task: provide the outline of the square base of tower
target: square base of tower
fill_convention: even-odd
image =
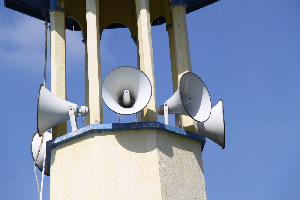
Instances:
[[[190,139],[186,136],[180,137],[180,131],[173,133],[167,127],[161,128],[163,124],[159,123],[133,123],[128,124],[110,124],[112,128],[107,130],[103,124],[101,129],[91,127],[78,132],[67,135],[48,142],[47,146],[48,166],[50,166],[50,196],[51,200],[70,199],[74,200],[81,199],[111,199],[115,200],[152,199],[156,200],[161,199],[206,199],[205,185],[202,160],[202,147],[206,139],[195,141],[195,138]],[[188,136],[193,133],[187,133]]]

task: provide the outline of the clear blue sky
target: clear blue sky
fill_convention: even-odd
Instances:
[[[280,200],[284,199],[293,200],[299,199],[300,193],[299,181],[300,177],[300,133],[299,129],[300,119],[299,115],[300,111],[300,2],[296,0],[265,0],[261,1],[245,0],[223,0],[210,6],[189,14],[187,18],[191,57],[193,72],[202,78],[209,90],[213,106],[222,98],[224,102],[226,129],[226,148],[223,150],[214,143],[208,140],[203,151],[203,160],[208,200]],[[0,7],[0,100],[1,110],[0,121],[2,142],[0,146],[0,199],[25,200],[37,199],[37,188],[33,171],[33,163],[30,152],[31,139],[36,130],[36,106],[39,86],[43,81],[44,55],[44,27],[43,22],[30,17],[5,8],[2,1]],[[123,65],[136,66],[136,48],[127,29],[117,30],[104,30],[101,43],[102,78],[113,68]],[[84,48],[81,33],[67,31],[67,100],[84,106]],[[157,96],[157,104],[161,104],[172,95],[172,87],[170,61],[167,33],[164,25],[152,28]],[[104,106],[104,123],[117,122],[117,115]],[[49,186],[50,178],[45,179],[44,200],[49,199]],[[48,62],[47,86],[50,90],[50,62]],[[125,116],[121,122],[135,121],[135,116]],[[82,126],[80,116],[78,122]],[[164,122],[160,116],[159,121]]]

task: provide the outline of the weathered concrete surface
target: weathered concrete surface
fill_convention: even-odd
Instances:
[[[90,133],[64,143],[52,149],[51,154],[51,167],[50,196],[52,200],[69,199],[75,200],[82,199],[111,199],[116,200],[151,199],[155,200],[164,199],[206,199],[201,150],[201,143],[174,135],[158,130],[128,130],[126,131],[104,131],[100,133]]]
[[[172,135],[172,134],[159,133],[157,136],[157,142],[159,157],[160,174],[159,175],[161,178],[161,185],[162,199],[180,199],[184,200],[197,199],[206,199],[206,193],[202,159],[201,146],[198,142]]]

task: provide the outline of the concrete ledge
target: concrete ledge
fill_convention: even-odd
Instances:
[[[154,129],[163,131],[179,136],[193,140],[201,143],[201,150],[203,151],[204,146],[206,141],[205,137],[201,135],[175,127],[161,123],[157,122],[135,122],[131,123],[121,123],[99,124],[94,124],[86,126],[74,132],[69,133],[47,142],[46,149],[46,168],[50,168],[51,156],[51,149],[56,147],[71,140],[75,139],[79,137],[87,134],[96,132],[100,134],[103,131],[107,131],[130,130],[145,130]]]
[[[204,175],[202,159],[202,150],[205,142],[205,138],[199,135],[157,122],[146,122],[142,123],[135,123],[95,124],[87,126],[75,132],[69,133],[53,140],[47,143],[47,158],[48,166],[51,166],[50,175],[50,200],[70,199],[74,200],[89,199],[140,200],[191,199],[206,200],[206,195]]]

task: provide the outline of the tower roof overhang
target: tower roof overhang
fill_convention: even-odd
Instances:
[[[50,4],[53,2],[57,3],[60,0],[4,0],[5,7],[41,20],[45,20],[45,15],[49,13]],[[169,0],[165,0],[171,5],[182,4],[186,5],[186,12],[189,13],[195,11],[213,3],[214,3],[220,0],[171,0],[169,3]],[[159,13],[162,8],[161,7],[164,3],[160,0],[149,0],[150,2],[151,11],[153,10],[154,13]],[[66,28],[73,30],[81,30],[80,26],[75,20],[71,18],[66,18]],[[161,17],[156,17],[152,22],[152,26],[164,24],[167,21]],[[114,23],[104,28],[121,28],[126,27],[123,23]],[[85,5],[84,0],[71,0],[74,6],[81,4]],[[113,4],[117,7],[118,1],[115,0]],[[69,0],[64,0],[67,5]],[[134,2],[134,0],[128,0],[128,2]],[[80,12],[75,14],[80,15]],[[109,8],[110,10],[115,8]],[[72,13],[76,13],[73,10]],[[100,7],[101,5],[101,0],[100,1]],[[79,2],[81,3],[74,3]]]

